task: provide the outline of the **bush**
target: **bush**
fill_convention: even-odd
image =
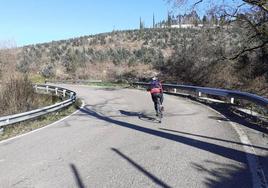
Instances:
[[[43,77],[47,78],[51,77],[55,75],[53,66],[52,65],[48,65],[44,67],[41,72],[42,76],[45,76]]]
[[[1,102],[0,110],[0,114],[6,115],[7,114],[12,114],[20,112],[28,111],[31,107],[32,100],[33,102],[34,100],[34,90],[31,82],[28,78],[27,76],[16,76],[18,77],[11,78],[5,83],[3,84],[2,89],[0,95],[0,104]]]

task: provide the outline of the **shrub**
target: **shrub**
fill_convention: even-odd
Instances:
[[[14,78],[10,78],[8,81],[3,84],[0,95],[0,104],[1,102],[0,110],[0,114],[12,114],[20,112],[28,111],[31,107],[31,104],[34,99],[34,90],[31,82],[28,78],[28,77],[24,75],[25,76],[15,76]]]

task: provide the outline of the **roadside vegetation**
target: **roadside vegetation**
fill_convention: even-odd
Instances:
[[[33,83],[44,83],[45,78],[41,75],[35,74],[28,72],[23,73],[18,71],[17,67],[18,61],[18,54],[15,48],[6,48],[1,50],[0,51],[0,107],[0,117],[8,115],[16,114],[51,105],[61,101],[60,97],[35,92],[33,87]],[[40,128],[58,120],[72,113],[80,107],[82,103],[79,98],[76,103],[60,111],[51,113],[47,115],[39,117],[39,118],[22,122],[7,126],[0,129],[0,140],[5,139],[28,132],[32,130]]]
[[[0,140],[8,139],[9,138],[19,135],[24,134],[33,130],[41,128],[46,126],[63,118],[75,112],[80,106],[81,108],[82,103],[80,99],[78,99],[74,104],[69,106],[62,110],[57,112],[50,113],[44,116],[42,116],[36,119],[32,120],[25,121],[20,123],[13,124],[6,127],[1,130],[0,135]]]
[[[158,28],[124,31],[116,31],[92,36],[88,36],[42,44],[28,46],[18,49],[20,56],[17,68],[21,73],[26,71],[40,75],[46,79],[64,80],[86,79],[101,80],[110,82],[117,81],[121,81],[146,80],[156,73],[166,82],[240,90],[258,94],[264,96],[268,97],[268,54],[268,49],[267,44],[260,48],[245,52],[236,57],[240,53],[240,49],[245,46],[258,44],[262,41],[257,39],[251,43],[244,40],[245,29],[241,27],[241,23],[237,21],[214,27],[206,26],[199,28]]]
[[[0,104],[1,102],[0,111],[0,116],[10,115],[24,112],[28,111],[42,107],[48,106],[60,101],[60,99],[56,96],[35,93],[32,83],[27,76],[28,75],[15,75],[17,76],[12,76],[12,77],[5,80],[2,84],[0,92]]]

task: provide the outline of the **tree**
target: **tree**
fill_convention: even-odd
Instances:
[[[194,9],[201,3],[206,3],[211,2],[209,3],[216,5],[211,9],[207,11],[209,11],[219,15],[223,16],[232,22],[239,22],[248,32],[244,36],[245,39],[244,42],[252,45],[243,45],[241,49],[235,54],[231,57],[227,57],[230,59],[236,59],[240,56],[246,53],[257,49],[261,49],[267,47],[268,41],[268,5],[267,0],[242,0],[243,4],[238,4],[235,8],[232,4],[227,4],[226,1],[208,0],[196,0],[191,3],[193,1],[187,0],[163,0],[173,4],[178,7],[182,5],[190,5],[191,8]],[[213,15],[213,21],[215,24],[216,20]],[[204,19],[203,22],[204,24]]]
[[[220,17],[219,24],[221,26],[223,26],[227,23],[225,15],[221,15]]]
[[[144,29],[144,22],[142,20],[140,16],[140,29]]]
[[[153,28],[155,28],[155,17],[153,13]]]
[[[207,19],[207,16],[205,14],[202,19],[202,23],[204,27],[208,22]]]
[[[167,23],[167,27],[171,27],[172,23],[172,19],[170,13],[171,12],[168,12]]]

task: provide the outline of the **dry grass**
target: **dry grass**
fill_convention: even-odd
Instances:
[[[25,74],[18,72],[16,67],[18,62],[18,50],[14,47],[3,47],[0,43],[0,88],[1,86],[0,95],[0,116],[2,116],[14,114],[24,112],[41,107],[53,104],[58,100],[56,97],[52,96],[36,94],[33,89],[32,82],[29,77]]]
[[[77,110],[77,108],[76,104],[74,104],[58,112],[54,112],[44,116],[37,118],[39,119],[25,121],[23,122],[14,124],[6,127],[0,134],[0,140],[4,140],[12,137],[26,133],[31,131],[45,126],[63,118],[71,114],[75,111]]]
[[[53,104],[53,103],[57,102],[58,98],[54,96],[36,94],[33,88],[32,83],[26,75],[16,75],[16,76],[5,81],[2,85],[0,93],[0,104],[1,102],[0,111],[0,116],[2,116],[14,114],[24,112],[41,107]]]
[[[0,104],[1,102],[0,113],[2,115],[11,114],[25,111],[29,110],[32,102],[34,98],[34,90],[30,82],[27,77],[15,76],[14,78],[10,78],[3,83],[2,88],[0,94]]]
[[[134,65],[130,66],[128,64],[122,63],[124,64],[115,65],[114,63],[110,62],[99,62],[97,63],[89,63],[84,66],[86,67],[79,67],[76,72],[76,79],[86,79],[99,80],[111,82],[111,81],[122,80],[138,78],[142,78],[147,76],[151,77],[153,70],[152,65],[147,65],[140,63],[135,63]],[[61,77],[58,77],[59,81],[61,79],[66,80],[64,79],[75,79],[73,78],[67,75],[65,78],[62,74]]]

